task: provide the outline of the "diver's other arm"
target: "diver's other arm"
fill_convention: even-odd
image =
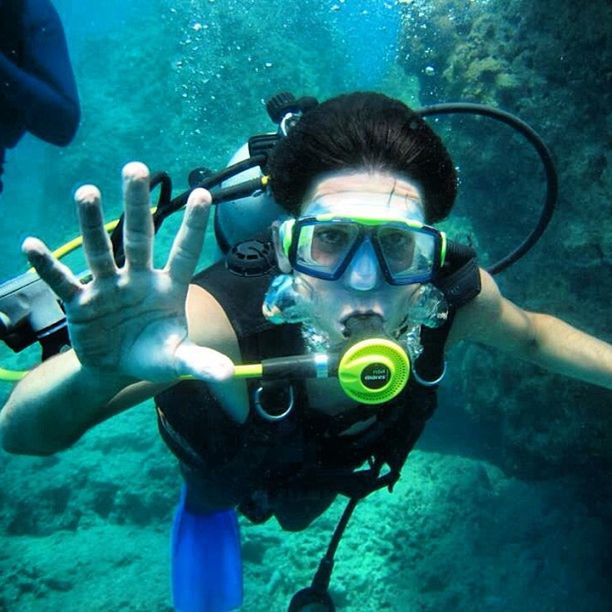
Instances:
[[[549,370],[593,384],[612,389],[612,345],[587,334],[550,315],[525,311],[502,296],[495,282],[489,274],[481,270],[482,288],[481,294],[458,312],[449,340],[454,341],[465,339],[483,343],[512,354],[519,358],[532,362]]]
[[[47,455],[66,449],[79,439],[85,432],[97,423],[108,418],[129,407],[126,403],[119,404],[111,401],[117,394],[137,381],[130,377],[120,377],[116,373],[108,374],[98,369],[86,368],[79,361],[74,351],[70,350],[47,360],[26,376],[17,386],[0,412],[0,440],[5,451],[18,454]],[[149,396],[162,390],[163,386],[149,384]],[[138,398],[132,397],[131,404],[137,403]]]
[[[167,264],[163,269],[154,269],[152,265],[153,228],[149,205],[149,174],[145,165],[131,162],[124,169],[125,212],[124,239],[126,262],[120,270],[115,264],[109,239],[104,229],[99,192],[92,185],[79,189],[76,196],[84,250],[93,279],[84,285],[36,239],[27,239],[23,246],[31,263],[63,302],[74,352],[59,356],[38,368],[16,387],[0,417],[4,447],[15,452],[46,453],[63,448],[91,426],[136,402],[134,392],[127,400],[121,389],[135,381],[148,381],[163,386],[177,382],[181,376],[188,375],[208,381],[221,381],[233,374],[233,362],[221,352],[195,344],[188,336],[185,304],[190,280],[201,250],[211,195],[202,189],[194,190],[190,196],[183,222],[172,247]]]

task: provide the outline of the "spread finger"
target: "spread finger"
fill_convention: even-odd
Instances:
[[[98,278],[107,277],[113,275],[117,269],[112,254],[112,248],[110,239],[104,227],[100,193],[97,188],[91,185],[84,185],[77,190],[75,196],[83,240],[83,248],[91,273]]]
[[[130,269],[150,269],[152,260],[153,224],[150,210],[149,195],[149,172],[147,167],[139,162],[131,162],[123,168],[123,184],[125,204],[124,245],[126,264]]]
[[[168,259],[167,268],[170,275],[176,281],[185,285],[189,283],[196,267],[201,251],[210,208],[211,196],[209,192],[203,189],[196,189],[190,194],[182,223],[175,239]]]
[[[62,301],[67,302],[71,301],[74,296],[82,291],[82,285],[76,276],[71,272],[69,268],[57,260],[43,242],[33,237],[29,237],[22,243],[22,249],[31,264],[35,269],[39,275],[49,286]]]

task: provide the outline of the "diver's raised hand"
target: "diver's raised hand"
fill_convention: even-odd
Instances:
[[[82,186],[76,194],[84,250],[92,276],[91,282],[83,285],[68,268],[57,260],[40,240],[28,237],[24,242],[23,250],[38,273],[64,303],[71,342],[81,363],[85,366],[136,378],[158,382],[170,382],[185,374],[208,380],[222,380],[232,375],[233,365],[230,359],[217,351],[195,345],[188,338],[185,304],[188,286],[201,250],[211,199],[210,194],[202,189],[196,189],[190,194],[182,224],[173,244],[167,263],[163,269],[155,269],[152,264],[154,234],[149,201],[149,173],[147,167],[137,161],[124,166],[123,176],[125,212],[124,227],[125,265],[119,269],[115,264],[109,237],[104,229],[100,193],[93,185]]]

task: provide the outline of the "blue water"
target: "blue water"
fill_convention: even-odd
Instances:
[[[365,0],[131,0],[54,0],[66,32],[82,103],[82,122],[73,144],[61,149],[27,136],[7,155],[0,209],[0,279],[8,279],[27,269],[19,246],[32,233],[56,248],[79,233],[71,195],[85,181],[101,186],[108,219],[121,213],[120,169],[134,158],[172,174],[176,193],[186,188],[187,172],[199,165],[220,169],[251,134],[274,130],[263,103],[279,90],[324,98],[355,89],[379,89],[413,106],[458,99],[497,104],[533,123],[553,149],[561,177],[560,207],[542,242],[522,262],[497,279],[507,297],[529,309],[548,311],[597,336],[612,338],[611,269],[608,150],[605,136],[611,97],[599,67],[612,52],[601,29],[609,10],[603,0],[593,3],[593,19],[570,3],[489,2]],[[384,492],[363,503],[339,551],[332,592],[339,609],[356,611],[607,610],[610,600],[611,501],[610,392],[554,376],[484,350],[460,348],[452,352],[441,405],[394,495]],[[0,610],[170,610],[168,535],[180,482],[173,459],[157,437],[151,405],[146,403],[89,433],[74,449],[50,458],[0,457]],[[506,128],[486,121],[442,119],[432,122],[447,141],[459,171],[461,192],[454,219],[446,226],[451,236],[478,247],[484,266],[508,252],[535,222],[543,196],[543,174],[534,153]],[[284,610],[292,593],[308,583],[341,510],[337,505],[306,534],[285,534],[275,525],[242,525],[246,610]],[[37,347],[17,356],[0,346],[0,366],[25,368],[39,360]],[[157,241],[162,261],[176,220]],[[68,261],[79,271],[85,265],[78,254]],[[10,385],[0,382],[0,399],[9,393]]]
[[[70,200],[75,187],[84,182],[95,182],[103,188],[110,213],[119,211],[118,173],[124,162],[141,158],[153,168],[170,170],[179,185],[184,186],[187,172],[196,165],[222,166],[250,133],[274,129],[262,106],[263,101],[281,90],[324,97],[359,87],[377,87],[394,65],[393,40],[397,38],[399,15],[397,7],[378,9],[378,2],[284,2],[281,10],[269,11],[261,2],[186,2],[181,5],[161,0],[125,3],[115,0],[93,8],[86,2],[63,0],[54,3],[63,18],[82,100],[83,117],[79,135],[68,150],[54,148],[28,136],[7,155],[3,216],[21,210],[9,234],[2,237],[3,256],[0,265],[0,279],[12,275],[20,242],[33,228],[53,245],[61,244],[74,233],[75,221]],[[367,39],[373,54],[367,65],[363,62],[358,41]],[[350,27],[345,33],[340,26],[344,19]]]

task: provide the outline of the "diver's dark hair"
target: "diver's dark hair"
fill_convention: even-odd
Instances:
[[[297,215],[304,198],[315,179],[329,172],[347,170],[356,170],[397,172],[417,182],[423,194],[426,220],[431,223],[445,218],[451,210],[456,195],[457,183],[456,173],[451,159],[440,139],[424,121],[402,102],[378,93],[358,92],[332,98],[309,110],[272,151],[268,164],[272,193],[277,202],[291,214]]]

